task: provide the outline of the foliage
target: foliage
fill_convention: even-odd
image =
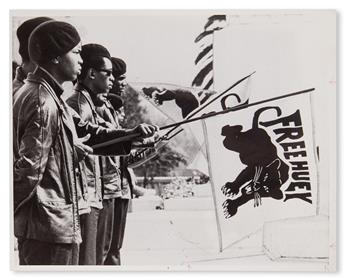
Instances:
[[[182,165],[186,165],[187,163],[186,159],[183,154],[179,152],[168,144],[160,148],[157,154],[157,156],[138,167],[134,170],[137,176],[144,176],[146,183],[149,178],[156,176],[167,176],[171,174],[174,169]],[[124,127],[132,128],[143,122],[150,123],[149,116],[149,112],[144,108],[140,105],[140,100],[137,92],[132,88],[128,86],[126,91],[125,100],[125,116]]]
[[[144,122],[149,123],[149,122],[148,118],[144,117],[148,114],[147,113],[146,109],[141,106],[140,107],[140,102],[138,94],[136,93],[134,89],[129,86],[127,86],[125,95],[124,96],[124,103],[125,117],[124,124],[123,126],[127,128],[133,128],[138,125]]]
[[[159,151],[156,157],[147,162],[142,165],[141,169],[138,168],[137,172],[139,176],[146,176],[150,177],[159,176],[167,176],[171,175],[174,169],[178,167],[187,163],[183,155],[178,152],[173,150],[169,145],[164,145]]]

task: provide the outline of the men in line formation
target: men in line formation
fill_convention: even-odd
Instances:
[[[123,156],[128,155],[135,143],[146,141],[157,134],[157,126],[143,124],[131,129],[123,129],[120,124],[123,102],[121,98],[125,85],[126,63],[122,60],[111,56],[106,48],[98,44],[87,44],[82,46],[78,32],[71,24],[44,17],[38,17],[25,22],[16,30],[20,45],[19,52],[22,58],[22,65],[16,69],[16,76],[13,82],[13,131],[14,233],[18,241],[19,261],[21,265],[120,265],[120,251],[124,235],[128,205],[132,190],[131,173],[124,163]],[[64,82],[76,81],[73,92],[65,93],[66,101],[62,96]],[[96,145],[114,139],[128,139],[104,146]],[[140,135],[130,141],[132,135]]]

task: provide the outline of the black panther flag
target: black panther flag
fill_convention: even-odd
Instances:
[[[268,221],[289,218],[315,215],[318,202],[317,197],[318,190],[316,161],[314,145],[312,116],[309,93],[306,93],[248,107],[244,109],[206,119],[207,135],[207,140],[210,153],[210,161],[217,214],[221,229],[223,240],[231,243],[255,231]]]

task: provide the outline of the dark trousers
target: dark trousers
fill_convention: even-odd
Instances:
[[[114,217],[114,206],[115,198],[111,199],[103,199],[103,209],[100,210],[99,215],[98,224],[97,237],[96,260],[97,265],[103,265],[106,258],[110,249],[111,242],[113,237]]]
[[[79,265],[96,265],[96,255],[97,233],[99,213],[100,210],[95,208],[91,207],[91,212],[88,214],[84,214],[80,216],[81,231],[82,237],[82,243],[80,244]]]
[[[105,265],[121,265],[120,250],[122,246],[125,230],[129,199],[115,198],[114,207],[113,233],[110,247],[108,253],[104,262]]]
[[[19,257],[20,265],[78,265],[79,249],[79,244],[73,244],[52,243],[29,239],[18,240],[18,245]]]

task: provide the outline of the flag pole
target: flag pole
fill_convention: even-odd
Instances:
[[[242,78],[233,84],[227,89],[220,94],[216,96],[216,97],[199,107],[186,118],[185,120],[189,120],[190,119],[198,113],[200,112],[215,101],[221,97],[229,91],[245,80],[252,76],[252,75],[257,72],[255,71]],[[181,125],[176,125],[176,127],[174,127],[165,134],[166,135],[170,134],[173,131],[179,127]]]
[[[210,181],[211,185],[211,189],[213,198],[213,202],[215,211],[216,223],[217,227],[218,239],[219,248],[219,252],[223,252],[223,243],[222,234],[219,217],[216,197],[215,186],[213,179],[213,175],[210,157],[209,143],[207,135],[207,128],[206,123],[202,120],[202,124],[205,142],[206,150],[207,165],[208,167]]]
[[[221,111],[205,114],[199,117],[193,118],[168,125],[160,127],[160,130],[162,130],[170,128],[175,126],[179,126],[188,123],[204,119],[227,113],[244,109],[257,105],[289,97],[301,94],[310,92],[315,90],[315,88],[311,88],[309,89],[308,89],[280,96],[248,104],[244,104],[226,109]]]
[[[193,118],[179,122],[164,126],[160,127],[160,130],[162,130],[174,127],[204,119],[231,112],[237,111],[261,104],[277,100],[293,96],[310,92],[315,90],[315,88],[312,88],[304,90],[272,98],[248,104],[245,104],[234,107],[232,107],[222,111],[209,113],[199,117]],[[125,136],[113,139],[100,143],[90,146],[94,149],[101,148],[110,145],[118,143],[132,140],[137,137],[142,137],[141,133],[134,133]]]
[[[250,74],[239,80],[232,85],[227,89],[220,94],[216,96],[216,97],[199,107],[186,118],[186,120],[190,119],[191,118],[211,104],[218,99],[228,92],[230,90],[239,84],[253,75],[256,71],[255,71]],[[183,131],[183,129],[181,129],[177,132],[170,136],[168,135],[172,132],[177,129],[180,125],[176,125],[176,126],[171,128],[168,132],[167,132],[161,137],[167,137],[166,141],[171,139]],[[166,115],[161,109],[157,107],[158,109]],[[147,149],[146,147],[142,152],[144,153]],[[150,103],[152,102],[150,101],[149,101]]]
[[[210,156],[209,141],[206,123],[205,120],[201,120],[202,126],[205,144],[206,150],[206,154],[207,164],[209,175],[213,200],[215,218],[216,220],[218,239],[219,252],[223,252],[223,243],[221,226],[220,221],[220,216],[218,212],[218,208],[217,205],[218,205],[216,197],[215,186],[213,178],[214,178],[211,163]],[[214,83],[214,69],[212,66],[212,72],[213,78],[212,76]],[[212,39],[212,45],[214,45],[214,34],[213,32]],[[215,97],[208,105],[212,103],[212,102],[217,99]],[[213,58],[214,56],[214,49],[212,49],[213,53]],[[213,82],[213,89],[215,88]],[[250,74],[248,77],[252,76]],[[212,60],[213,64],[214,60]],[[224,93],[220,94],[223,95]]]

